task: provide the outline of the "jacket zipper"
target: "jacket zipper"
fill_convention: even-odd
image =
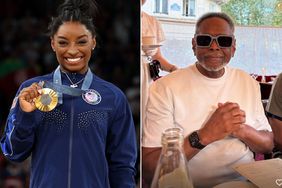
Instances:
[[[72,148],[73,142],[73,132],[74,116],[74,111],[73,98],[72,96],[71,103],[71,109],[70,126],[70,131],[69,148],[69,153],[68,170],[68,186],[66,187],[71,188],[71,178],[72,162],[72,150],[73,146]]]

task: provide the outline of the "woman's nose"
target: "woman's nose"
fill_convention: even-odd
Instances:
[[[68,50],[67,53],[72,54],[70,55],[74,55],[77,54],[79,52],[76,46],[75,45],[71,45]]]

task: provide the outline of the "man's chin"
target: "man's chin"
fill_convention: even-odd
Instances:
[[[227,64],[227,63],[222,64],[219,66],[213,67],[215,66],[208,66],[204,63],[200,62],[198,62],[202,68],[203,68],[207,71],[212,72],[217,72],[223,69]]]

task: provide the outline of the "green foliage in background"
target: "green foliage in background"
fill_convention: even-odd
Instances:
[[[230,1],[222,6],[222,11],[228,14],[232,17],[234,21],[237,25],[254,26],[276,26],[281,27],[282,25],[282,10],[277,8],[278,3],[282,3],[282,0],[230,0]]]

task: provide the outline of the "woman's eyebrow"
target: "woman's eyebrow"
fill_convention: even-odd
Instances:
[[[84,34],[77,37],[79,39],[84,37],[88,37],[88,35]],[[63,39],[68,39],[66,37],[62,36],[58,36],[58,38]]]

